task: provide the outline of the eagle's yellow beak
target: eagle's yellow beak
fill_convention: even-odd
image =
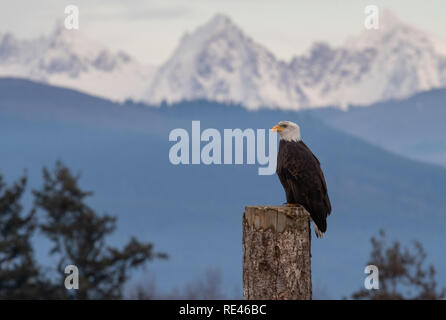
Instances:
[[[275,126],[272,128],[272,131],[281,132],[283,129],[284,128],[278,125]]]

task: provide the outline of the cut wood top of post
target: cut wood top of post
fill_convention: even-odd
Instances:
[[[278,232],[282,232],[289,228],[295,229],[297,227],[307,223],[310,221],[310,214],[301,206],[294,207],[278,206],[246,206],[244,216],[247,224],[253,226],[257,229],[267,229],[271,228]]]

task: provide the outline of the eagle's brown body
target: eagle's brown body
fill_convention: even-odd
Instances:
[[[319,230],[323,233],[327,230],[326,218],[331,213],[331,205],[328,194],[324,175],[321,169],[319,160],[315,157],[309,148],[301,141],[292,141],[280,140],[276,171],[281,183],[285,190],[287,203],[290,204],[300,204],[310,213],[311,217]]]

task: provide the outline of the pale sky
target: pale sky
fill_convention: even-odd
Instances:
[[[368,5],[377,5],[380,9],[389,8],[403,20],[411,23],[441,38],[446,39],[446,0],[381,0],[364,1],[360,0],[272,0],[268,1],[256,0],[153,0],[149,1],[137,0],[126,1],[110,0],[41,0],[37,1],[25,0],[0,0],[0,33],[11,32],[21,38],[31,38],[50,33],[57,20],[63,21],[65,17],[64,9],[68,4],[77,5],[80,11],[80,31],[91,38],[104,44],[113,50],[123,50],[140,61],[147,64],[158,65],[167,60],[183,34],[206,22],[216,13],[226,14],[250,36],[273,52],[279,58],[287,60],[294,55],[303,53],[316,41],[326,41],[334,45],[342,44],[348,36],[359,33],[364,27],[364,8]]]

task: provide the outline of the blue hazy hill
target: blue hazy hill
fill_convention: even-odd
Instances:
[[[95,208],[118,216],[118,229],[111,240],[116,245],[122,244],[131,235],[153,242],[158,249],[169,253],[171,260],[150,264],[149,269],[155,274],[160,288],[170,288],[190,281],[209,267],[219,267],[223,274],[227,292],[232,293],[234,288],[241,290],[241,219],[245,205],[280,204],[286,200],[277,176],[257,176],[258,165],[171,165],[168,154],[173,142],[168,141],[169,132],[175,128],[184,128],[190,132],[192,120],[201,120],[201,128],[240,128],[269,129],[280,120],[290,120],[299,124],[305,141],[322,162],[334,211],[328,220],[328,231],[323,241],[313,238],[312,249],[313,284],[317,288],[324,288],[325,294],[332,298],[339,298],[362,286],[364,278],[363,270],[370,251],[369,238],[381,228],[385,229],[391,238],[405,241],[417,239],[422,242],[437,270],[445,270],[446,261],[442,254],[446,221],[446,170],[441,167],[411,160],[396,155],[328,126],[310,114],[269,110],[250,112],[236,105],[225,105],[203,101],[190,102],[156,108],[132,103],[118,104],[74,91],[16,79],[0,79],[0,172],[10,181],[19,177],[27,167],[31,189],[41,185],[41,170],[43,166],[52,167],[58,158],[76,172],[82,172],[81,187],[95,191],[90,203]],[[42,262],[51,263],[46,254],[46,243],[37,236],[38,256]],[[145,275],[139,272],[132,281],[145,281]],[[446,276],[439,273],[438,278],[442,284],[446,284]],[[29,192],[26,198],[27,209],[32,204]]]
[[[374,104],[368,107],[350,107],[347,112],[334,108],[326,108],[309,112],[318,117],[328,124],[345,132],[359,137],[367,141],[407,157],[446,166],[446,128],[444,122],[446,118],[446,89],[438,89],[420,93],[406,99],[398,100],[391,100]]]

